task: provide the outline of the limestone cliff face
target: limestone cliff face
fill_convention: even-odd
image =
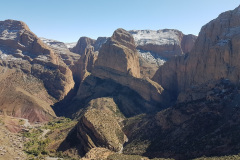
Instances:
[[[142,96],[145,100],[150,101],[152,100],[158,102],[162,102],[162,98],[161,93],[163,92],[163,88],[158,84],[154,82],[149,79],[140,79],[140,74],[139,59],[133,37],[126,31],[122,29],[119,29],[114,32],[112,36],[101,48],[93,70],[93,75],[102,79],[111,79],[118,83],[122,85],[127,86],[135,91]]]
[[[192,49],[194,46],[195,42],[197,38],[197,36],[190,34],[188,35],[184,35],[181,41],[181,48],[183,53],[189,53]]]
[[[133,38],[129,33],[122,29],[117,29],[113,34],[111,38],[104,44],[102,46],[99,52],[98,58],[95,65],[100,68],[102,67],[106,68],[110,68],[119,72],[123,73],[128,74],[134,77],[140,77],[139,59],[138,56]]]
[[[96,40],[86,37],[80,37],[80,38],[77,43],[76,46],[71,49],[70,50],[70,51],[81,55],[85,53],[85,49],[89,47],[94,45],[96,41]]]
[[[71,66],[71,70],[72,70],[75,81],[81,83],[84,78],[85,74],[91,72],[92,72],[92,70],[94,66],[95,62],[97,58],[97,53],[92,50],[94,50],[93,47],[90,47],[85,49],[85,52],[78,61],[75,62],[73,66]]]
[[[70,51],[67,45],[67,44],[64,43],[59,41],[45,38],[41,37],[39,38],[46,44],[58,55],[59,55],[63,62],[69,67],[73,66],[76,61],[80,58],[80,55],[75,53],[71,52]]]
[[[74,84],[71,71],[56,53],[45,44],[33,33],[29,29],[26,24],[20,21],[8,20],[0,22],[0,66],[3,67],[4,74],[0,74],[0,79],[4,80],[6,75],[13,69],[15,74],[10,77],[14,77],[17,75],[22,75],[19,77],[25,77],[18,81],[20,82],[15,82],[14,78],[10,78],[9,83],[15,85],[8,89],[4,87],[4,93],[12,92],[12,97],[18,97],[20,91],[25,95],[22,99],[16,98],[13,104],[18,104],[16,109],[10,107],[7,109],[7,113],[20,117],[26,117],[30,113],[34,113],[30,120],[38,121],[43,121],[48,120],[50,114],[50,117],[55,115],[50,106],[55,102],[64,98],[65,95],[73,88]],[[23,82],[19,81],[25,81],[30,78],[34,81],[33,85],[31,92],[25,88]],[[5,99],[1,109],[9,103]],[[43,91],[39,92],[38,88],[36,86],[40,87],[41,85]],[[30,109],[32,105],[32,110]],[[24,109],[26,107],[29,109]],[[43,116],[45,113],[45,118]],[[6,113],[5,111],[2,113]]]
[[[207,82],[213,80],[217,80],[221,78],[226,78],[230,80],[235,83],[238,83],[240,74],[239,65],[238,61],[240,57],[240,46],[239,48],[240,32],[239,30],[240,26],[240,7],[235,8],[237,9],[231,11],[225,12],[221,14],[215,19],[203,26],[196,41],[195,46],[189,54],[182,57],[178,57],[164,64],[156,73],[153,79],[163,86],[164,89],[170,90],[174,92],[178,92],[183,91],[189,87]]]
[[[108,37],[98,37],[94,44],[94,51],[99,51],[101,47],[105,42],[106,44],[106,42],[108,39]]]
[[[149,79],[143,79],[138,77],[140,73],[138,55],[137,55],[133,39],[129,33],[122,29],[117,29],[114,33],[112,37],[103,45],[99,52],[98,57],[92,69],[92,65],[88,66],[91,62],[91,51],[86,51],[86,57],[80,58],[81,62],[84,66],[81,68],[86,68],[84,72],[86,73],[81,83],[76,96],[70,106],[72,106],[70,110],[74,112],[78,112],[84,105],[94,99],[102,97],[113,97],[123,114],[128,117],[134,115],[142,113],[151,113],[159,109],[163,106],[165,106],[165,102],[168,101],[168,96],[164,94],[163,88],[157,83]],[[87,73],[90,71],[91,69],[91,73]],[[78,117],[76,114],[74,117]]]
[[[172,29],[165,29],[161,30],[156,30],[158,31],[150,30],[133,30],[129,31],[133,36],[138,49],[145,51],[149,51],[155,53],[163,58],[169,59],[169,58],[186,53],[188,53],[193,48],[195,40],[196,40],[196,36],[192,35],[185,35],[180,31]]]

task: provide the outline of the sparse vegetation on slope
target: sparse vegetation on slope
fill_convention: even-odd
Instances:
[[[67,118],[59,117],[43,125],[38,125],[27,132],[22,132],[22,136],[27,138],[27,140],[25,144],[24,145],[24,149],[26,153],[27,153],[29,158],[38,158],[50,156],[51,157],[64,157],[69,158],[70,156],[61,152],[58,152],[57,150],[59,146],[66,137],[71,130],[76,124],[77,122]]]

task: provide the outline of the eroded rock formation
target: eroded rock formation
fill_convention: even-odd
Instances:
[[[81,55],[85,53],[85,49],[94,45],[96,41],[96,40],[86,37],[80,37],[80,38],[77,43],[76,46],[71,49],[70,50],[70,51]]]
[[[133,38],[129,33],[122,29],[119,29],[114,32],[112,36],[101,48],[99,52],[98,58],[95,65],[96,67],[94,68],[109,68],[125,74],[128,74],[134,77],[140,77],[139,59],[138,56]]]
[[[95,66],[93,70],[93,75],[102,79],[111,79],[122,85],[127,86],[135,91],[142,96],[145,100],[150,101],[152,100],[160,103],[162,100],[161,94],[163,91],[162,87],[149,79],[140,79],[140,74],[139,59],[133,37],[126,31],[122,29],[119,29],[114,32],[112,37],[103,45],[99,52],[98,58],[96,61]]]
[[[5,100],[1,103],[1,107],[2,114],[5,114],[27,118],[33,121],[41,121],[48,120],[50,117],[55,115],[50,106],[55,102],[64,98],[65,95],[73,88],[74,84],[71,71],[56,53],[46,45],[33,33],[29,29],[26,24],[20,21],[8,20],[0,22],[0,64],[2,72],[0,76],[2,81],[6,81],[12,87],[3,86],[3,93],[8,93],[12,92],[12,97],[19,97],[19,93],[23,98],[16,98],[12,103]],[[7,110],[3,109],[10,103],[14,104],[19,104],[12,108],[10,106]],[[27,84],[25,84],[26,81],[31,82],[34,86],[26,88]],[[19,77],[18,81],[15,77]],[[41,86],[41,90],[37,88]],[[11,77],[6,77],[7,75]]]
[[[240,58],[239,45],[240,34],[239,30],[240,24],[239,17],[240,19],[240,7],[238,7],[234,10],[225,12],[221,14],[215,19],[203,26],[196,41],[195,46],[190,53],[184,56],[173,59],[163,65],[156,73],[153,79],[154,80],[163,86],[164,89],[177,93],[183,91],[192,86],[201,84],[209,81],[216,80],[222,78],[226,78],[237,84],[239,80],[240,73],[238,59]]]

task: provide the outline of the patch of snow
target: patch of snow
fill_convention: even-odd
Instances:
[[[64,44],[68,47],[66,48],[70,48],[68,49],[75,47],[77,43],[78,42],[74,42],[70,43],[66,43]]]
[[[67,46],[62,42],[56,40],[48,39],[41,37],[40,38],[43,42],[51,47],[56,48],[62,50],[63,49],[67,49]]]
[[[1,60],[10,61],[22,61],[22,58],[18,58],[14,57],[11,55],[6,54],[2,53],[4,54],[0,54],[0,58]]]
[[[6,54],[1,54],[0,57],[0,59],[5,60],[7,59],[8,55]]]
[[[18,42],[18,46],[19,44],[20,46],[25,48],[25,45],[22,44]]]
[[[47,61],[48,59],[49,58],[43,55],[39,55],[36,59],[43,61]]]
[[[147,61],[147,62],[158,65],[159,66],[163,65],[166,61],[167,60],[165,60],[158,55],[153,53],[144,51],[138,50],[139,55]]]
[[[2,28],[0,28],[0,39],[5,40],[14,40],[18,37],[17,36],[19,30],[10,30]]]
[[[128,32],[134,37],[134,39],[136,44],[139,45],[153,44],[154,45],[169,45],[180,44],[180,38],[179,40],[180,35],[178,35],[182,32],[172,29],[165,29],[163,30],[132,30]]]

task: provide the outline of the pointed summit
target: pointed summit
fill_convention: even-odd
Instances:
[[[134,77],[140,77],[140,74],[139,59],[135,44],[132,35],[125,30],[123,29],[117,29],[113,34],[111,38],[109,38],[105,44],[103,44],[99,52],[98,58],[95,66],[97,67],[110,69],[124,74],[130,75]]]

